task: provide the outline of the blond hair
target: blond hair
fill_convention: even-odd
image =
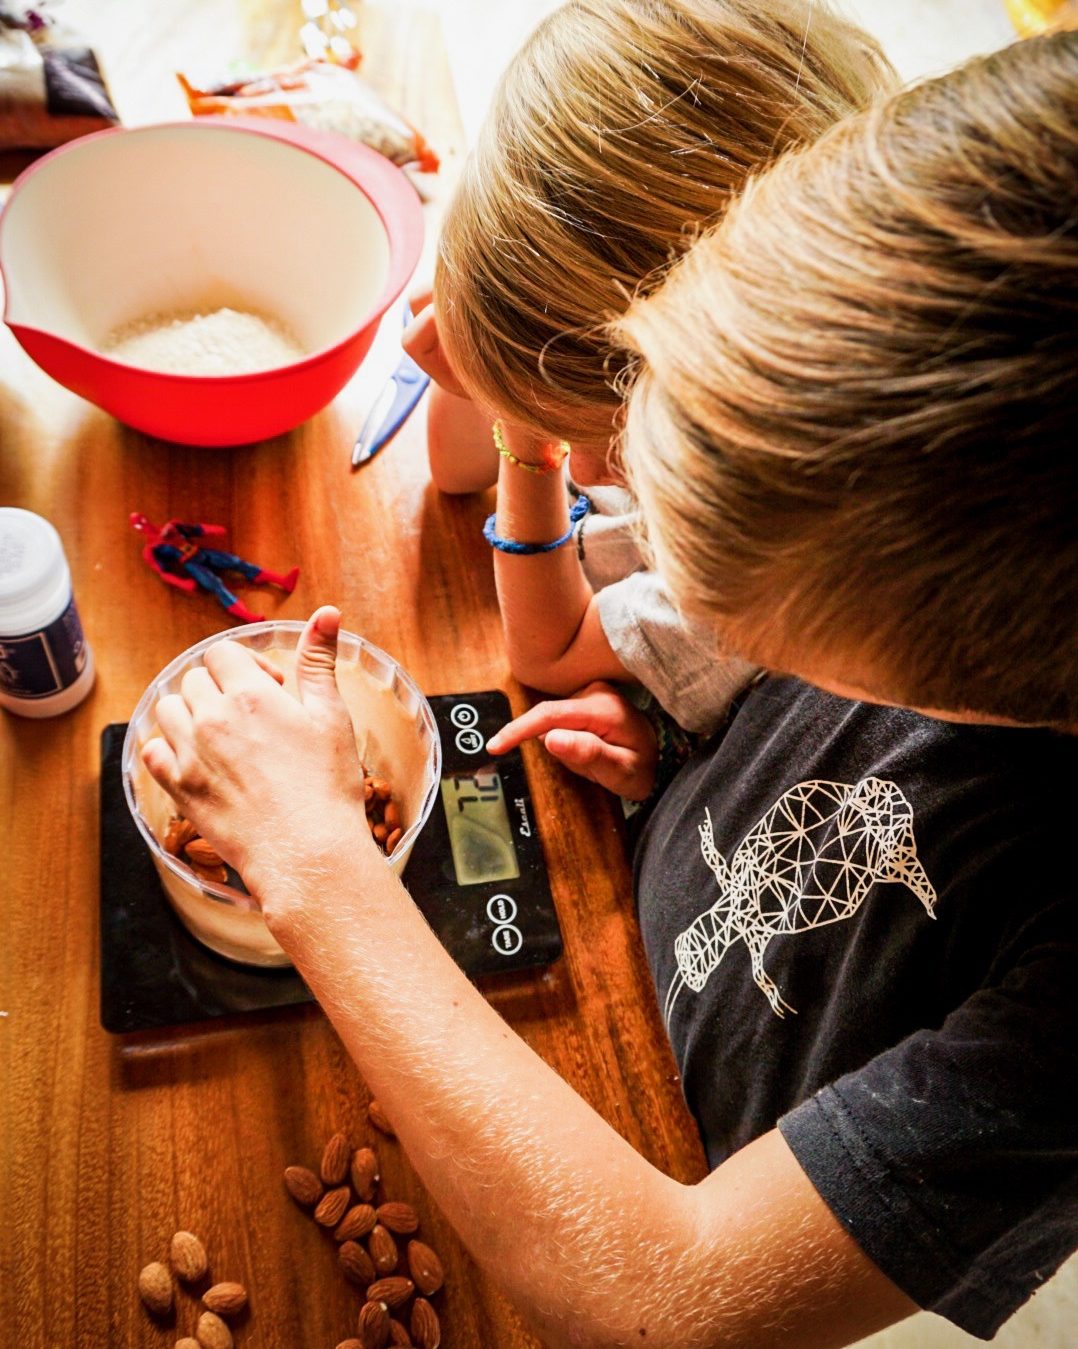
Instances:
[[[807,143],[892,84],[892,71],[873,40],[822,4],[802,0],[571,0],[542,22],[506,72],[447,215],[440,241],[435,297],[448,349],[483,403],[544,433],[607,439],[620,401],[613,385],[618,366],[604,331],[604,324],[623,312],[642,281],[689,245],[698,226],[716,220],[751,172],[790,147]]]
[[[829,655],[887,675],[894,700],[913,706],[969,710],[1027,721],[1078,723],[1078,561],[1075,538],[1075,432],[1078,410],[1078,33],[1024,42],[903,94],[836,129],[816,146],[777,165],[749,188],[719,228],[698,243],[656,295],[633,308],[620,325],[620,338],[643,363],[627,416],[623,453],[659,566],[684,606],[770,650]]]

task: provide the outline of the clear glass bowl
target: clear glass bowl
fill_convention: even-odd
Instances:
[[[153,781],[141,762],[140,747],[157,732],[155,712],[159,698],[178,691],[184,673],[200,664],[208,648],[226,638],[261,653],[290,670],[304,622],[270,621],[220,632],[193,646],[172,661],[147,687],[130,720],[122,752],[122,780],[129,810],[150,852],[168,898],[183,923],[195,937],[217,953],[242,963],[263,966],[288,966],[289,959],[271,935],[254,900],[242,890],[199,877],[185,862],[165,851],[161,843],[175,808],[169,796]],[[438,791],[441,767],[441,741],[431,708],[410,675],[390,656],[357,635],[342,630],[339,637],[338,680],[355,725],[360,756],[368,772],[386,778],[401,811],[404,834],[387,863],[398,875],[403,871],[414,841],[430,814]]]

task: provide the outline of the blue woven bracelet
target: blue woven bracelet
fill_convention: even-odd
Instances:
[[[591,501],[581,493],[569,511],[570,527],[567,532],[553,541],[542,543],[530,543],[501,538],[495,531],[496,515],[492,513],[487,519],[483,527],[483,536],[492,547],[506,553],[518,555],[533,555],[551,552],[563,546],[572,539],[574,526],[591,510]]]

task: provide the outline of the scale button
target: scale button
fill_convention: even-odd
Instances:
[[[453,725],[458,728],[466,728],[475,726],[479,719],[479,714],[472,704],[462,702],[454,705],[450,713],[450,719]]]
[[[513,897],[507,894],[496,894],[489,899],[486,909],[487,915],[493,923],[500,925],[505,924],[511,924],[517,915],[518,907]]]
[[[483,751],[485,744],[484,738],[478,730],[466,727],[457,732],[455,739],[456,746],[462,752],[468,754],[476,754]]]
[[[492,933],[491,940],[494,949],[505,956],[515,955],[521,948],[523,943],[523,935],[520,929],[513,924],[505,923],[497,926]]]

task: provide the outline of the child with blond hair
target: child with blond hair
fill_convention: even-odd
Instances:
[[[473,491],[498,483],[497,512],[488,526],[510,663],[519,679],[547,692],[566,693],[598,678],[639,681],[686,731],[710,731],[752,667],[717,651],[712,634],[684,621],[637,547],[634,504],[607,464],[621,399],[616,388],[619,360],[604,327],[690,243],[696,229],[719,218],[750,174],[790,148],[804,145],[890,87],[892,72],[873,40],[820,2],[783,0],[570,0],[543,21],[508,69],[446,217],[440,241],[434,310],[420,317],[408,339],[409,350],[442,386],[432,392],[428,430],[432,476],[444,491]]]

